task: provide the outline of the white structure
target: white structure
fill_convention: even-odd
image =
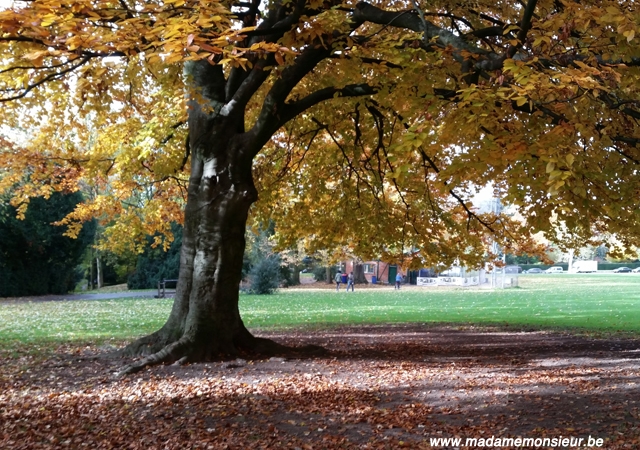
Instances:
[[[598,268],[597,269],[598,261],[574,261],[568,273],[593,273],[597,272]]]
[[[506,266],[504,269],[496,270],[489,274],[483,269],[479,270],[468,270],[463,267],[455,266],[444,272],[437,277],[417,277],[417,286],[434,286],[472,287],[476,286],[480,287],[501,288],[513,287],[518,286],[518,271],[517,266]]]

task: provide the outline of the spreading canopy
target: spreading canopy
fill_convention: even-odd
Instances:
[[[313,0],[232,2],[183,0],[142,2],[129,0],[17,1],[0,13],[0,93],[2,126],[0,190],[18,184],[15,205],[54,190],[88,190],[92,196],[65,221],[73,234],[76,222],[97,216],[112,224],[107,235],[113,248],[143,242],[144,234],[168,230],[170,221],[180,219],[186,196],[188,146],[185,92],[189,90],[190,68],[206,60],[211,67],[222,66],[228,95],[221,102],[207,102],[215,93],[201,91],[189,94],[221,115],[242,110],[245,133],[263,133],[264,147],[251,159],[260,198],[252,213],[261,219],[274,216],[284,246],[303,236],[311,249],[345,246],[362,257],[402,257],[418,266],[456,260],[478,265],[486,256],[488,239],[495,239],[508,249],[536,250],[529,237],[541,230],[554,240],[560,227],[564,242],[574,245],[611,236],[627,248],[640,245],[639,192],[640,47],[635,35],[640,23],[634,1],[476,1],[338,2]],[[517,207],[515,215],[484,213],[471,204],[477,190],[490,185],[503,203]]]

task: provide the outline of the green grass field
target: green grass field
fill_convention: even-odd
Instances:
[[[419,322],[428,323],[452,323],[562,329],[583,332],[628,332],[640,335],[640,275],[631,274],[591,275],[564,275],[521,275],[519,288],[499,290],[445,288],[381,289],[359,289],[355,293],[337,292],[333,290],[284,290],[272,296],[241,295],[240,307],[248,328],[311,327],[324,327],[333,325]],[[111,340],[127,340],[155,330],[163,324],[170,311],[172,299],[115,299],[99,301],[0,303],[0,346],[74,341],[99,343]]]

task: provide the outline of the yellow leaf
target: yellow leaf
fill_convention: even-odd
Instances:
[[[564,173],[560,170],[554,170],[550,173],[550,177],[548,177],[552,180],[561,177],[563,174]]]
[[[554,171],[556,165],[554,161],[549,161],[547,164],[546,169],[546,173],[550,173]]]
[[[635,30],[629,30],[629,31],[625,33],[626,38],[627,36],[627,41],[630,42],[632,41],[635,35]]]
[[[218,47],[212,46],[205,43],[200,44],[200,46],[201,49],[212,53],[222,53],[222,49]]]
[[[515,98],[517,106],[522,106],[527,103],[527,99],[524,97],[517,97]]]
[[[43,17],[41,22],[40,25],[44,27],[46,27],[52,25],[59,18],[55,15],[51,14],[48,14]]]
[[[201,27],[207,27],[211,26],[212,22],[211,18],[207,18],[201,17],[196,21],[196,25],[200,26]]]
[[[573,164],[575,160],[575,159],[574,155],[570,154],[566,156],[566,159],[568,166],[574,165]]]
[[[504,29],[503,34],[504,35],[505,35],[513,31],[517,31],[520,29],[519,26],[515,25],[510,25]]]

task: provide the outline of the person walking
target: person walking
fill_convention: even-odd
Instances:
[[[335,276],[334,280],[336,283],[336,291],[339,291],[340,284],[342,280],[342,275],[340,270],[338,270]]]
[[[350,272],[348,276],[346,291],[348,292],[349,290],[350,287],[351,289],[351,291],[354,292],[354,277],[353,272]]]
[[[403,277],[401,273],[399,272],[398,272],[395,279],[395,289],[399,290],[401,286],[401,282],[403,281]]]

